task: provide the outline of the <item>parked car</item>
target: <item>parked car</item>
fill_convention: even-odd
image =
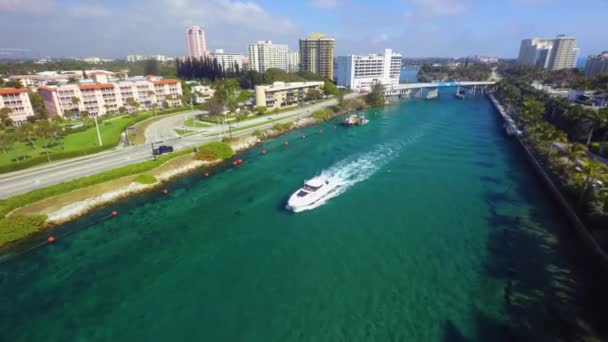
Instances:
[[[158,147],[153,149],[153,154],[156,155],[161,155],[167,153],[173,152],[173,146],[161,145]]]

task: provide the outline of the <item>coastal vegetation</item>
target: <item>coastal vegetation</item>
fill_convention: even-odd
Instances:
[[[332,114],[334,114],[335,111],[330,108],[325,108],[316,111],[312,113],[312,117],[315,119],[323,121],[325,121],[331,118]]]
[[[15,215],[0,220],[0,246],[16,241],[34,233],[42,229],[47,218],[45,215]]]
[[[375,107],[379,106],[383,106],[386,102],[384,94],[384,87],[381,83],[377,83],[372,86],[371,90],[367,95],[365,100],[369,106]]]
[[[207,161],[211,161],[228,159],[234,155],[234,151],[230,145],[224,142],[211,142],[206,144],[199,146],[198,150],[195,154],[195,158],[198,160]]]
[[[500,74],[507,78],[530,82],[537,81],[547,85],[551,85],[557,88],[568,88],[584,90],[594,90],[608,94],[608,74],[606,73],[591,77],[586,77],[582,70],[574,68],[570,69],[552,70],[547,70],[533,66],[517,64],[510,64],[504,63],[499,65],[498,70]]]
[[[510,75],[509,77],[498,84],[496,95],[524,132],[523,139],[531,148],[574,207],[590,227],[599,228],[608,227],[608,166],[598,160],[589,147],[605,141],[608,136],[608,109],[593,110],[584,108],[579,105],[569,103],[562,99],[549,97],[545,92],[536,90],[530,86],[527,78]]]
[[[491,72],[491,68],[489,65],[482,63],[471,63],[465,62],[465,64],[461,66],[437,65],[433,65],[425,64],[421,66],[417,76],[419,80],[423,82],[440,81],[484,81],[490,78]]]
[[[137,176],[136,176],[134,180],[134,181],[139,183],[142,184],[153,184],[157,182],[157,178],[155,176],[147,174],[141,174]]]

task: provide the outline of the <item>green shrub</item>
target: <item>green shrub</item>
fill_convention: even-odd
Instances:
[[[23,238],[42,229],[47,218],[47,215],[32,215],[28,216],[16,215],[1,219],[0,220],[0,246]]]
[[[157,178],[155,176],[147,174],[140,174],[142,175],[138,175],[134,180],[139,183],[144,184],[153,184],[157,182]]]
[[[315,119],[324,121],[329,119],[333,113],[333,110],[329,108],[325,108],[323,109],[318,110],[314,112],[313,111],[312,117]]]
[[[206,144],[199,146],[199,151],[195,153],[195,158],[199,160],[208,161],[221,160],[229,158],[233,156],[234,152],[231,147],[231,146],[226,143],[220,142],[211,142]]]
[[[273,126],[272,129],[277,131],[282,132],[287,131],[292,128],[293,124],[292,122],[288,122],[290,123],[286,123],[280,124],[278,123]]]

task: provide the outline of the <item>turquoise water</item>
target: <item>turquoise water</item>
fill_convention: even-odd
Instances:
[[[418,83],[417,74],[420,68],[421,67],[415,66],[413,67],[403,67],[401,70],[400,79],[400,83]]]
[[[413,101],[368,111],[369,125],[355,128],[334,127],[334,122],[302,130],[270,141],[238,157],[245,161],[239,168],[224,166],[205,179],[199,173],[166,185],[171,194],[151,193],[108,207],[52,233],[74,233],[0,267],[0,341],[472,341],[553,340],[555,336],[579,337],[594,329],[587,297],[599,283],[585,280],[590,272],[561,216],[511,142],[503,136],[494,111],[484,97],[459,102],[445,91],[436,102]],[[294,214],[282,209],[288,196],[305,180],[323,172],[343,179],[347,189],[315,210]],[[122,213],[116,218],[79,229],[116,209]]]

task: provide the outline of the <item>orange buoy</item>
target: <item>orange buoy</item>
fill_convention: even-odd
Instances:
[[[261,152],[262,154],[266,154],[268,152],[266,150],[262,150]]]
[[[54,243],[56,239],[55,238],[54,236],[50,236],[47,238],[47,242],[50,243]]]
[[[241,160],[240,158],[237,162],[239,163],[237,164],[242,164],[243,162],[242,158]]]
[[[204,173],[205,178],[206,177],[209,177],[209,173]]]
[[[114,216],[118,216],[119,213],[116,211],[112,211],[111,216],[116,217]]]
[[[232,162],[233,167],[234,166],[238,165],[238,160],[237,162],[236,160]]]
[[[169,190],[167,189],[163,189],[162,193],[163,191],[163,194],[168,194],[169,192]]]

